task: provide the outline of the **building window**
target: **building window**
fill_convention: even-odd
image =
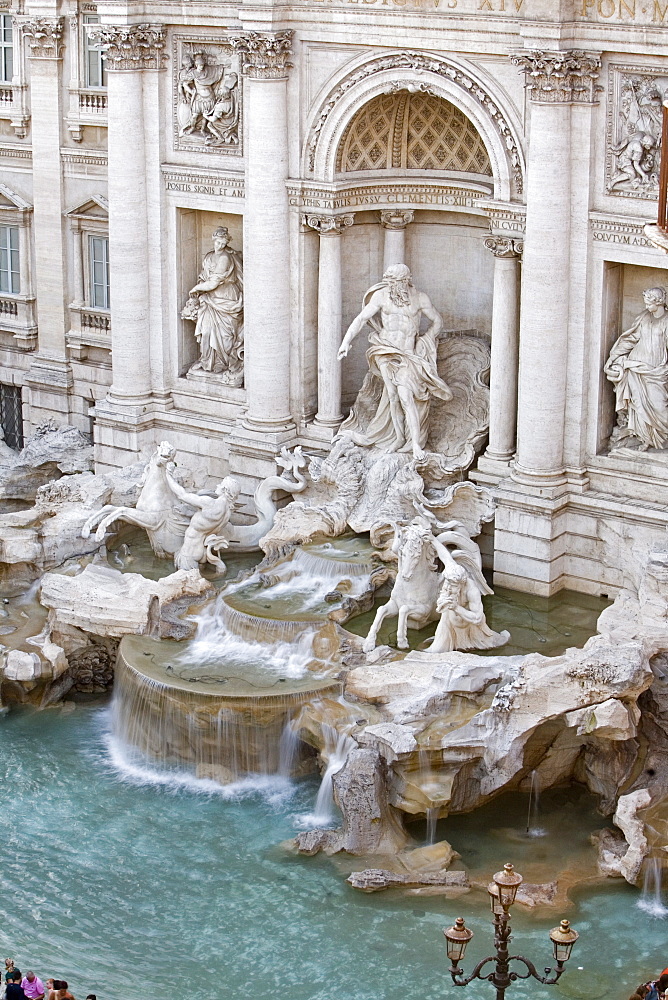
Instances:
[[[22,400],[22,392],[21,387],[8,384],[0,383],[0,420],[6,444],[13,449],[21,450],[24,444],[23,431]]]
[[[107,88],[107,71],[102,51],[91,44],[88,33],[85,26],[91,24],[99,24],[99,18],[98,14],[87,14],[83,16],[84,30],[85,79],[85,88]]]
[[[20,294],[19,236],[19,230],[17,226],[0,225],[0,293]]]
[[[90,277],[90,304],[93,308],[110,309],[109,257],[109,241],[107,237],[89,236]]]
[[[3,13],[0,17],[0,82],[11,83],[13,76],[13,28],[12,15]]]

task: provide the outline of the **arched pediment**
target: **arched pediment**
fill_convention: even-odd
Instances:
[[[521,127],[515,112],[503,108],[509,102],[504,95],[497,95],[497,84],[483,77],[478,69],[448,57],[419,52],[401,51],[388,54],[361,57],[340,72],[321,95],[313,111],[304,152],[304,174],[320,181],[332,182],[337,172],[337,154],[346,130],[358,112],[377,96],[384,94],[391,95],[403,90],[439,98],[450,103],[468,119],[481,138],[489,158],[495,198],[507,200],[522,193],[524,185],[524,160],[520,141]]]

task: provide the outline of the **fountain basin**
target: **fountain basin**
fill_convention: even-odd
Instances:
[[[226,784],[246,774],[272,774],[281,772],[281,735],[291,717],[311,698],[326,694],[335,695],[342,689],[334,668],[316,672],[308,669],[299,677],[281,676],[250,660],[241,667],[238,661],[221,659],[217,664],[185,665],[179,662],[180,643],[126,635],[120,644],[117,663],[113,709],[115,734],[122,742],[164,766],[191,766],[199,777],[209,777]],[[291,770],[290,764],[283,762],[286,773]]]

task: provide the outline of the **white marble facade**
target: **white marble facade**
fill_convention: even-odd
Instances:
[[[668,285],[668,257],[643,236],[643,225],[655,219],[661,102],[668,89],[668,14],[661,0],[306,0],[291,4],[190,0],[187,8],[164,1],[0,0],[0,383],[6,396],[20,386],[25,434],[51,418],[93,433],[98,470],[126,466],[167,438],[204,486],[232,473],[249,497],[260,478],[275,471],[274,456],[283,446],[323,453],[359,391],[366,369],[366,335],[357,337],[343,361],[337,357],[344,332],[361,308],[362,296],[389,265],[405,263],[450,330],[491,340],[489,441],[470,475],[498,490],[493,559],[495,582],[546,595],[565,587],[612,595],[627,582],[628,549],[641,553],[663,538],[668,524],[668,449],[609,447],[616,419],[614,387],[603,370],[613,344],[643,310],[643,290]],[[211,320],[215,347],[205,364],[196,312],[188,318],[189,292],[201,281],[218,280],[219,293],[202,292],[227,315],[227,327]],[[213,234],[227,229],[225,267],[210,256]],[[222,342],[231,343],[244,372],[228,375]]]

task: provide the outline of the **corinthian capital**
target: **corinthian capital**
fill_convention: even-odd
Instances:
[[[31,56],[35,58],[48,59],[57,59],[61,57],[63,44],[64,16],[52,17],[38,16],[20,21],[24,35],[28,38]]]
[[[288,57],[292,54],[292,45],[293,30],[283,30],[276,32],[264,32],[250,31],[231,37],[231,43],[241,56],[242,72],[252,78],[259,79],[278,79],[287,77],[290,64]]]
[[[521,240],[498,236],[489,236],[485,241],[485,246],[495,257],[504,258],[516,258],[521,256],[523,252],[523,241]]]
[[[598,94],[603,88],[596,83],[600,73],[601,61],[599,54],[574,49],[559,52],[555,51],[537,51],[512,56],[512,62],[524,71],[526,85],[533,101],[545,103],[579,103],[592,104],[598,101]]]
[[[336,217],[308,214],[303,217],[303,224],[314,230],[322,236],[335,235],[340,235],[347,228],[353,225],[354,219],[354,214],[351,213]]]
[[[108,69],[114,71],[126,71],[150,69],[161,69],[167,57],[165,50],[166,42],[164,25],[143,23],[134,25],[99,25],[89,31],[89,38],[92,44],[104,51]]]

